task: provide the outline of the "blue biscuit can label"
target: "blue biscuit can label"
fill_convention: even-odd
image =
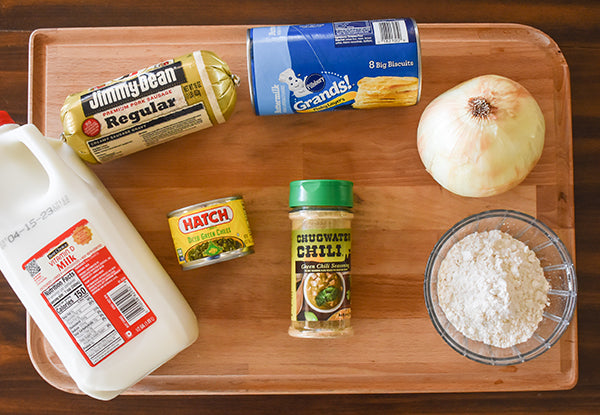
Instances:
[[[263,115],[318,112],[332,109],[367,108],[414,105],[419,101],[421,86],[421,70],[419,36],[417,26],[413,19],[395,19],[373,20],[285,26],[260,27],[248,29],[248,63],[251,95],[256,114]]]

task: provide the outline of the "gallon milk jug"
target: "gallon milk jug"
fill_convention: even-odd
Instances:
[[[0,112],[0,270],[48,341],[81,391],[95,398],[105,400],[112,399],[194,342],[198,335],[197,321],[192,310],[136,230],[99,180],[64,142],[43,137],[34,125],[17,126],[5,112]]]

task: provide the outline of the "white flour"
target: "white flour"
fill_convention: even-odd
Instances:
[[[438,297],[440,306],[453,326],[470,339],[480,341],[486,344],[504,348],[526,341],[532,336],[542,318],[542,311],[548,303],[547,294],[550,286],[544,277],[538,257],[526,245],[504,232],[495,230],[487,232],[473,233],[464,238],[452,247],[440,266],[438,284]]]

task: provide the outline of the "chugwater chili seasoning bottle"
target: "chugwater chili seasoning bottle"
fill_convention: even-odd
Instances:
[[[289,205],[291,209],[289,215],[292,223],[291,300],[291,325],[288,332],[293,337],[324,338],[352,334],[351,321],[351,227],[353,200],[353,183],[345,180],[299,180],[290,183]]]

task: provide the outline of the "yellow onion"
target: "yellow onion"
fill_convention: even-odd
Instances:
[[[545,124],[543,115],[535,99],[522,85],[508,78],[496,75],[484,75],[464,82],[441,94],[426,107],[419,122],[417,137],[418,152],[427,170],[440,185],[458,195],[472,197],[485,197],[502,193],[518,185],[535,166],[541,155],[544,144]]]

